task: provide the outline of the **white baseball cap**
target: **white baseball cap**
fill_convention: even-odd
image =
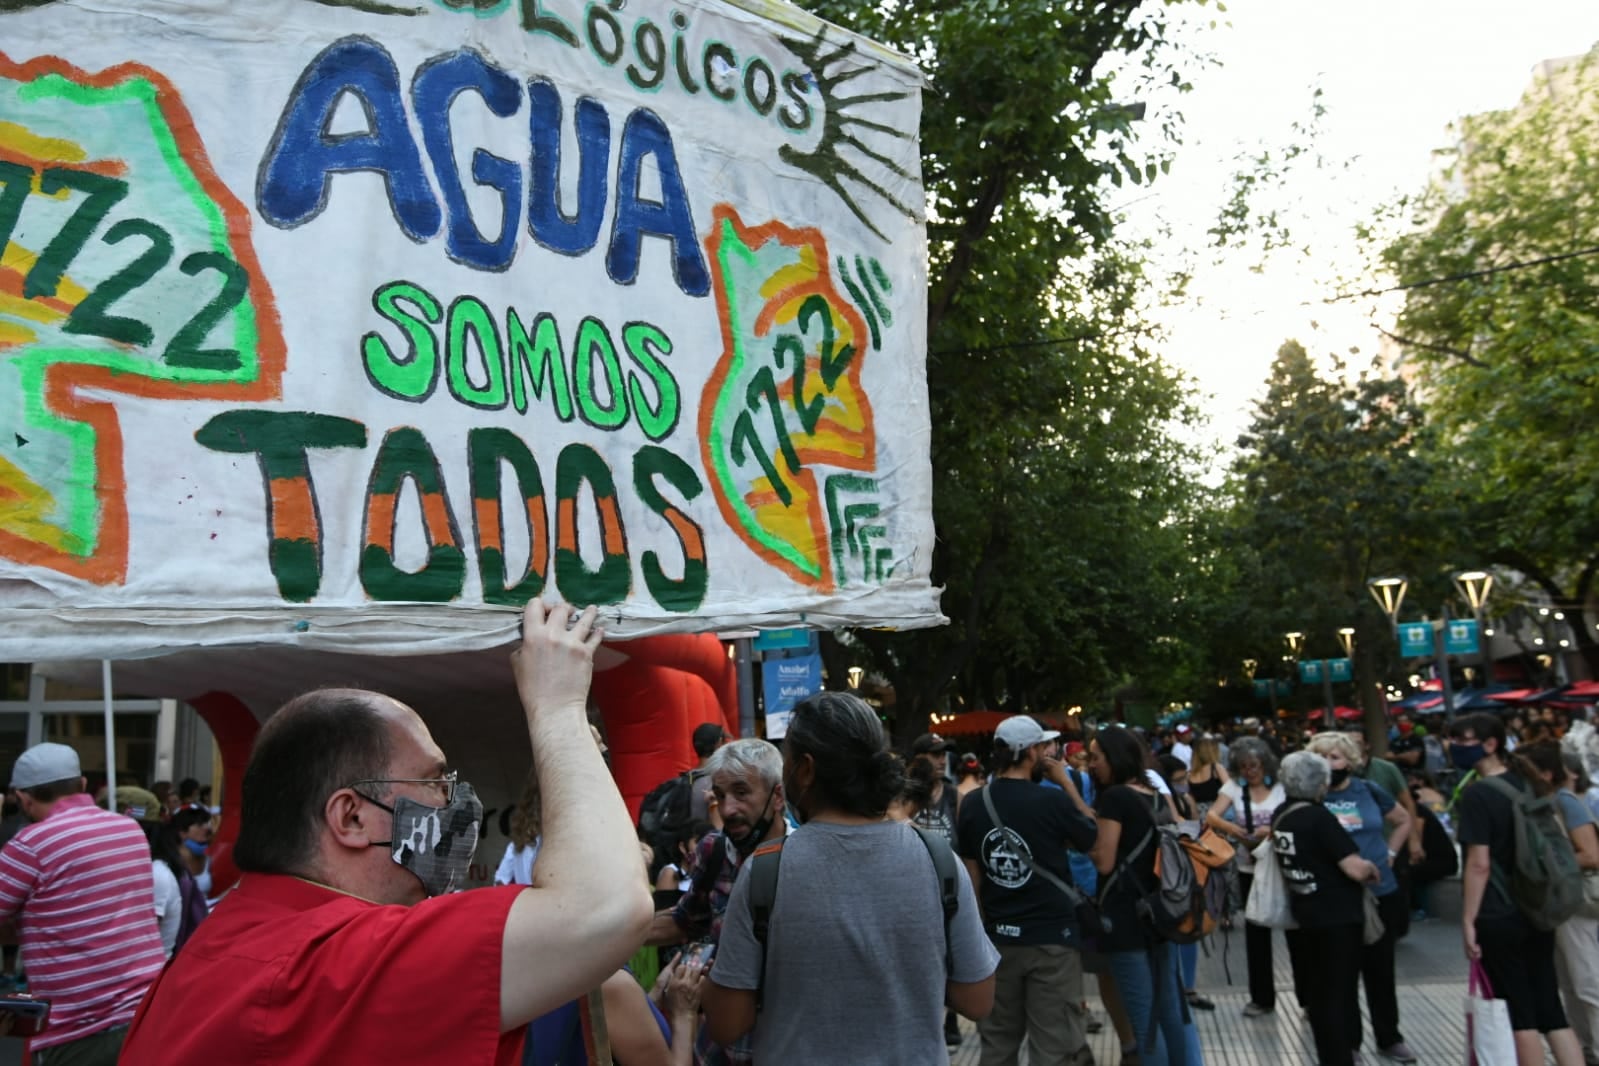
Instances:
[[[1002,721],[995,732],[995,741],[1015,753],[1039,743],[1058,738],[1061,733],[1053,730],[1045,730],[1038,722],[1028,715],[1014,715]]]
[[[78,753],[72,748],[64,744],[45,742],[28,749],[16,760],[9,788],[16,790],[23,790],[54,782],[82,777]]]

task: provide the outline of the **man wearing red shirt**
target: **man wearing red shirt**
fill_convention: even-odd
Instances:
[[[244,776],[240,834],[233,856],[245,875],[158,979],[133,1022],[120,1062],[127,1065],[193,1066],[301,1063],[445,1063],[510,1065],[519,1062],[528,1021],[602,984],[642,943],[652,912],[631,821],[586,727],[585,702],[599,632],[592,607],[572,623],[570,609],[532,602],[524,614],[524,640],[512,659],[544,795],[543,844],[533,887],[504,886],[457,893],[476,843],[483,810],[470,786],[457,780],[419,717],[409,708],[377,693],[327,689],[296,698],[266,721]]]

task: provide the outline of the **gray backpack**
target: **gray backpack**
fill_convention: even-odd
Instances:
[[[1497,862],[1491,865],[1491,880],[1535,928],[1550,932],[1580,911],[1584,903],[1583,878],[1554,794],[1540,797],[1516,788],[1499,776],[1481,778],[1482,783],[1507,798],[1511,802],[1515,842],[1515,861],[1508,878]]]

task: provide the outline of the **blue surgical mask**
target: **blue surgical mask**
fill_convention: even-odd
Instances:
[[[207,843],[185,838],[183,841],[184,846],[192,853],[198,856],[202,856],[206,855],[208,847]]]
[[[1454,766],[1458,769],[1464,771],[1471,771],[1484,756],[1483,746],[1480,742],[1474,743],[1465,743],[1457,741],[1451,745],[1451,756]]]

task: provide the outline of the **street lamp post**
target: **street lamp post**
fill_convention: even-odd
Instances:
[[[1494,576],[1483,570],[1471,570],[1455,575],[1455,585],[1470,607],[1477,625],[1479,648],[1478,664],[1482,674],[1482,684],[1486,685],[1492,678],[1492,658],[1490,653],[1489,636],[1485,626],[1485,607],[1493,588]]]
[[[1290,673],[1298,673],[1300,660],[1305,644],[1305,636],[1303,632],[1297,631],[1291,631],[1285,634],[1285,640],[1289,649],[1291,662]],[[1327,702],[1327,714],[1331,716],[1330,688],[1324,675],[1323,680],[1324,696]],[[1323,675],[1327,672],[1323,664]]]
[[[1396,637],[1398,615],[1408,587],[1408,580],[1403,577],[1385,577],[1374,579],[1368,582],[1368,590],[1387,616]]]
[[[1371,580],[1368,584],[1369,591],[1390,620],[1391,628],[1397,639],[1398,633],[1398,616],[1408,585],[1408,579],[1401,577],[1386,577]],[[1434,648],[1435,662],[1442,686],[1447,726],[1452,723],[1454,712],[1454,697],[1446,650],[1448,615],[1446,608],[1443,623],[1433,625]]]

